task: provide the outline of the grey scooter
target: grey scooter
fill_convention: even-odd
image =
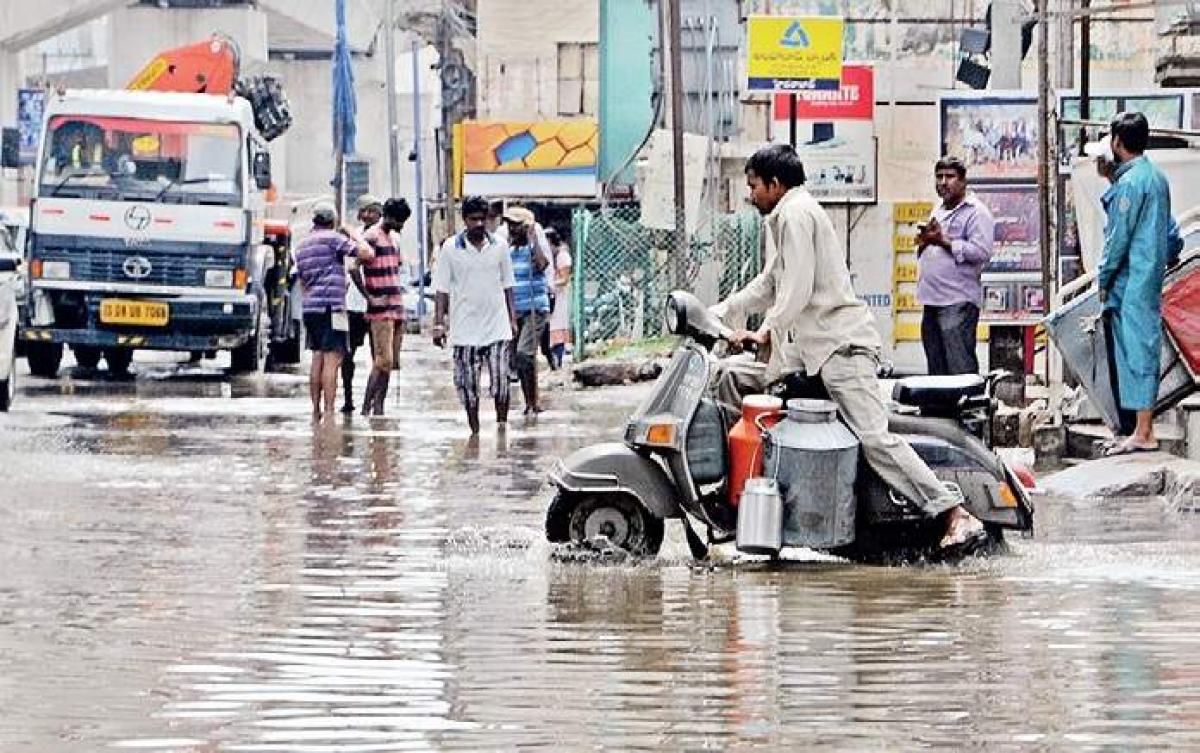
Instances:
[[[661,546],[666,519],[678,519],[683,524],[693,556],[704,559],[710,544],[729,542],[736,537],[737,508],[727,502],[727,434],[735,419],[712,398],[710,386],[716,361],[710,350],[732,334],[692,294],[676,291],[667,299],[667,330],[683,337],[652,391],[626,423],[623,440],[585,447],[556,463],[549,477],[557,491],[547,511],[546,530],[549,541],[587,545],[599,539],[636,556],[654,556]],[[890,430],[903,436],[940,478],[961,487],[968,510],[986,524],[988,549],[1001,543],[1003,530],[1032,531],[1034,510],[1028,494],[1015,473],[990,447],[990,420],[995,407],[988,380],[975,375],[954,377],[914,377],[897,381],[892,394],[896,407],[890,420]],[[830,552],[856,561],[887,562],[938,557],[937,547],[945,521],[929,518],[890,490],[861,458],[855,486],[856,516],[854,541]],[[811,380],[790,379],[772,387],[784,397],[811,397],[823,388]],[[696,533],[696,523],[705,529],[706,537]],[[785,528],[783,545],[790,545]]]

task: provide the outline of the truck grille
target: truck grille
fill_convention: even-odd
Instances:
[[[38,254],[45,261],[66,261],[71,264],[71,280],[98,282],[120,282],[175,286],[203,286],[205,270],[233,269],[236,265],[236,260],[227,256],[201,255],[180,255],[145,249],[134,249],[118,251],[73,249],[69,250],[47,249]],[[138,258],[149,262],[149,272],[143,276],[131,276],[125,272],[126,261],[131,258]]]

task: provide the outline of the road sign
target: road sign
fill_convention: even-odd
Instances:
[[[748,89],[752,91],[772,91],[838,90],[841,84],[843,57],[843,20],[839,17],[815,16],[750,16],[747,23],[747,56]]]

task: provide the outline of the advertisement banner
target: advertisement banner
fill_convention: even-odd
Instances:
[[[839,130],[826,139],[796,143],[796,149],[804,166],[806,178],[805,187],[819,202],[833,204],[871,204],[877,201],[877,146],[872,123],[848,122],[838,124]]]
[[[839,17],[809,16],[765,16],[753,15],[747,20],[747,88],[751,91],[770,91],[837,90],[841,84],[843,56],[843,20]]]
[[[837,90],[817,90],[796,92],[797,99],[796,116],[797,120],[827,121],[832,120],[874,120],[874,68],[868,65],[845,65],[842,70],[841,84]],[[776,121],[789,122],[791,94],[778,92],[774,97],[773,116]]]
[[[45,91],[40,89],[18,89],[18,110],[17,115],[19,138],[19,156],[21,165],[32,165],[36,160],[38,145],[40,139],[45,105]]]
[[[595,196],[597,189],[597,155],[599,136],[598,122],[592,119],[530,121],[528,122],[490,121],[466,121],[461,126],[462,163],[462,189],[464,193],[500,196]]]
[[[975,193],[992,212],[995,224],[993,254],[983,273],[983,302],[980,319],[990,322],[1034,322],[1044,315],[1046,309],[1041,282],[1041,261],[1039,241],[1041,231],[1037,187],[1033,185],[1017,185],[1011,186],[990,185],[974,187]]]

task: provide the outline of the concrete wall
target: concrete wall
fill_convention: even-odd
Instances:
[[[558,43],[563,42],[599,43],[599,0],[574,0],[567,4],[559,0],[487,0],[477,4],[478,35],[477,39],[478,115],[479,119],[526,119],[558,117]]]
[[[264,12],[248,7],[196,10],[163,9],[145,6],[118,9],[112,14],[109,24],[110,43],[109,87],[121,88],[152,59],[164,50],[206,40],[216,31],[233,39],[240,49],[243,69],[267,60],[267,21]]]

